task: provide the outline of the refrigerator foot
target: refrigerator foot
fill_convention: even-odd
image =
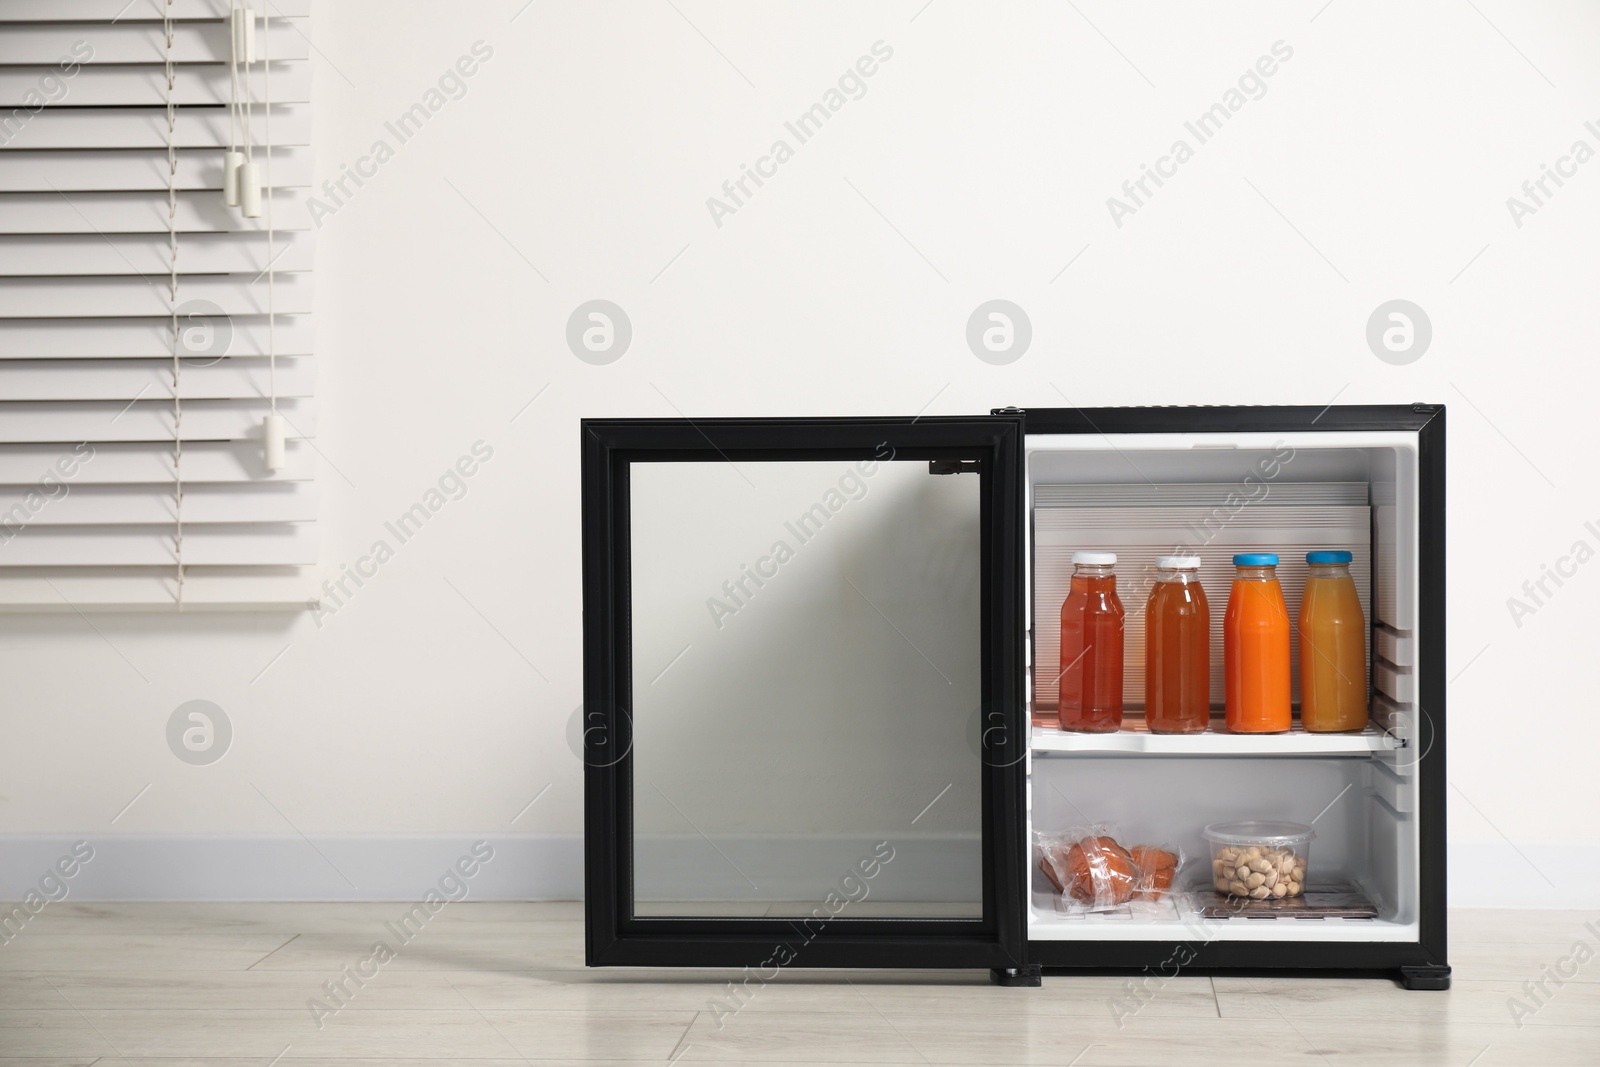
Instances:
[[[991,982],[1006,987],[1040,987],[1042,983],[1042,964],[1033,964],[1015,968],[991,968]]]
[[[1403,988],[1410,990],[1432,990],[1436,991],[1449,990],[1451,983],[1451,968],[1447,966],[1401,966],[1400,971],[1400,981]]]

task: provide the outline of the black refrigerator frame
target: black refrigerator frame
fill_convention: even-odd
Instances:
[[[914,418],[601,419],[582,421],[586,962],[592,966],[762,967],[772,962],[775,942],[796,939],[796,928],[789,920],[636,918],[631,915],[631,808],[629,696],[628,467],[632,462],[865,458],[886,440],[905,458],[976,461],[981,476],[983,605],[983,917],[982,921],[835,919],[805,943],[787,966],[988,968],[1003,984],[1036,985],[1041,973],[1147,973],[1162,967],[1181,943],[1193,953],[1184,973],[1386,973],[1415,989],[1448,989],[1446,855],[1445,406],[1418,403],[1403,405],[1157,407],[995,409],[989,416]],[[1287,433],[1404,430],[1417,433],[1418,575],[1416,705],[1430,734],[1418,761],[1419,937],[1415,942],[1027,940],[1029,852],[1023,839],[1026,778],[1021,766],[1031,728],[1025,702],[1023,584],[1031,580],[1032,560],[1024,558],[1025,436],[1029,434]]]

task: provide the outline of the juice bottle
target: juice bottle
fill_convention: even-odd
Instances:
[[[1165,556],[1156,558],[1157,577],[1146,606],[1146,723],[1152,733],[1187,734],[1205,731],[1209,724],[1209,605],[1198,578],[1199,556]]]
[[[1059,676],[1058,718],[1061,729],[1084,732],[1116,732],[1121,726],[1123,707],[1123,642],[1124,608],[1116,592],[1114,552],[1079,551],[1072,554],[1074,567],[1069,594],[1061,609],[1061,672]]]
[[[1366,622],[1349,568],[1352,557],[1349,551],[1311,551],[1306,556],[1309,572],[1299,618],[1301,685],[1301,717],[1303,728],[1312,732],[1336,732],[1364,730],[1368,720],[1367,685],[1365,653]]]
[[[1224,620],[1226,723],[1229,732],[1264,733],[1286,732],[1291,728],[1290,625],[1283,593],[1275,572],[1280,557],[1271,553],[1246,553],[1233,556],[1236,571]]]

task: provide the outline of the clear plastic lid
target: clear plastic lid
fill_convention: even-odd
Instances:
[[[1114,565],[1117,561],[1117,553],[1106,551],[1074,551],[1071,557],[1071,562],[1075,565],[1105,566]]]
[[[1204,828],[1202,836],[1209,842],[1225,845],[1269,845],[1286,846],[1308,841],[1315,836],[1315,829],[1309,825],[1284,821],[1243,821],[1211,823]]]
[[[1174,555],[1170,556],[1158,556],[1155,560],[1156,567],[1163,570],[1186,569],[1198,569],[1201,565],[1201,557],[1193,555]]]

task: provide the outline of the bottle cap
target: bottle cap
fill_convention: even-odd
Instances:
[[[1093,565],[1097,566],[1114,565],[1118,559],[1114,552],[1102,551],[1075,551],[1071,557],[1071,562],[1076,565]]]
[[[1279,563],[1279,556],[1274,553],[1241,553],[1233,556],[1233,562],[1234,566],[1252,567],[1271,566],[1276,567]]]
[[[1340,550],[1320,550],[1308,552],[1305,559],[1308,564],[1349,564],[1353,557],[1351,552]]]
[[[1170,556],[1156,556],[1155,563],[1158,569],[1197,569],[1201,564],[1201,557],[1192,555],[1174,555]]]

